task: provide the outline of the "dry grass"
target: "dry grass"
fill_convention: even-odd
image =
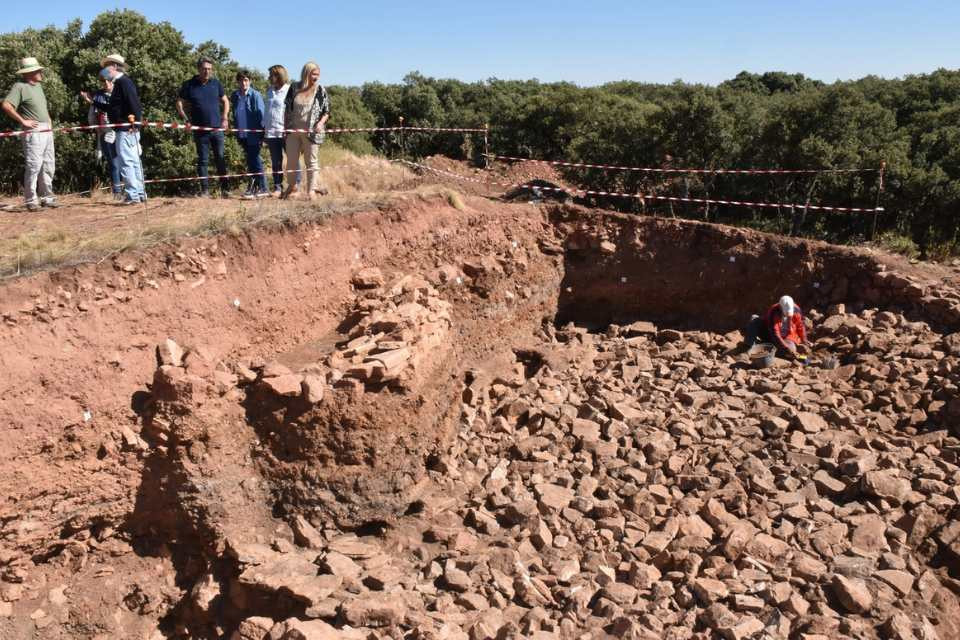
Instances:
[[[452,189],[448,189],[445,194],[448,204],[459,211],[465,211],[465,206],[463,199],[462,194]]]
[[[252,229],[289,227],[321,221],[329,216],[380,207],[399,195],[396,190],[410,184],[416,177],[406,168],[378,157],[360,157],[331,145],[322,147],[320,183],[329,193],[315,201],[266,199],[254,201],[153,198],[147,206],[117,209],[109,205],[107,196],[76,199],[76,210],[83,213],[72,216],[71,201],[66,201],[56,216],[18,219],[30,224],[9,225],[11,229],[5,232],[0,228],[0,277],[12,277],[43,269],[101,260],[124,250],[146,248],[181,237],[211,235],[225,233],[238,235]],[[447,197],[449,202],[464,205],[458,197]]]
[[[438,198],[443,200],[450,206],[460,211],[466,210],[466,205],[464,201],[464,195],[459,191],[443,185],[433,184],[423,184],[412,190],[421,200],[426,201]]]
[[[349,196],[361,194],[382,192],[395,189],[412,178],[413,174],[405,167],[376,156],[358,156],[333,145],[322,145],[319,160],[319,182],[333,196]]]

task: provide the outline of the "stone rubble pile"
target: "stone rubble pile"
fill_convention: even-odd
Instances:
[[[353,325],[346,331],[347,339],[320,360],[294,371],[279,362],[254,361],[234,363],[229,370],[213,372],[224,394],[239,384],[258,383],[270,393],[281,398],[300,398],[312,405],[320,403],[330,387],[361,392],[368,390],[376,391],[385,387],[395,391],[408,390],[425,368],[426,359],[447,339],[451,324],[451,306],[427,281],[413,275],[400,275],[389,286],[379,268],[367,268],[356,273],[353,280],[357,295],[348,316]]]
[[[451,325],[450,306],[425,279],[410,275],[403,275],[388,285],[379,269],[367,268],[354,275],[353,285],[366,295],[358,295],[352,315],[359,319],[348,332],[348,340],[330,355],[328,362],[333,382],[343,380],[345,385],[356,383],[378,386],[388,385],[403,388],[416,373],[420,362],[445,340]]]
[[[834,370],[783,362],[761,371],[731,353],[740,335],[675,331],[641,321],[596,335],[574,327],[543,330],[541,349],[569,359],[569,366],[520,367],[506,375],[471,370],[463,391],[461,428],[457,440],[430,464],[439,491],[382,537],[345,534],[298,519],[267,548],[232,550],[242,570],[229,597],[254,601],[256,593],[282,594],[300,604],[283,620],[250,617],[233,636],[235,640],[306,638],[654,638],[947,639],[960,637],[960,442],[954,424],[958,358],[956,336],[939,337],[925,325],[888,312],[847,313],[838,305],[825,319],[815,312],[815,357],[831,354],[840,361]],[[418,285],[393,295],[420,296],[429,310],[429,290]],[[377,305],[358,336],[377,335]]]

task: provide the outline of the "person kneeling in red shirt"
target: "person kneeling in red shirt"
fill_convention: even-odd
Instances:
[[[745,347],[749,348],[759,340],[775,344],[779,356],[791,358],[795,358],[802,347],[807,346],[807,336],[801,309],[790,296],[785,295],[775,304],[770,307],[762,317],[754,315],[745,332]]]

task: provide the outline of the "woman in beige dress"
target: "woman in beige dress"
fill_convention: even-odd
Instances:
[[[318,65],[311,61],[304,65],[299,82],[292,83],[286,96],[284,121],[286,129],[298,129],[308,131],[304,133],[287,132],[286,139],[287,169],[289,176],[288,186],[282,197],[296,197],[298,193],[295,177],[300,169],[302,156],[306,174],[300,184],[305,185],[307,199],[314,200],[317,186],[318,147],[325,139],[325,126],[330,114],[329,98],[326,89],[319,83],[320,73]]]

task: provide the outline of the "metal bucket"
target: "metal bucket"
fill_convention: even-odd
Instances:
[[[750,348],[747,354],[751,361],[754,368],[763,369],[773,366],[776,354],[776,346],[770,343],[759,343]]]

